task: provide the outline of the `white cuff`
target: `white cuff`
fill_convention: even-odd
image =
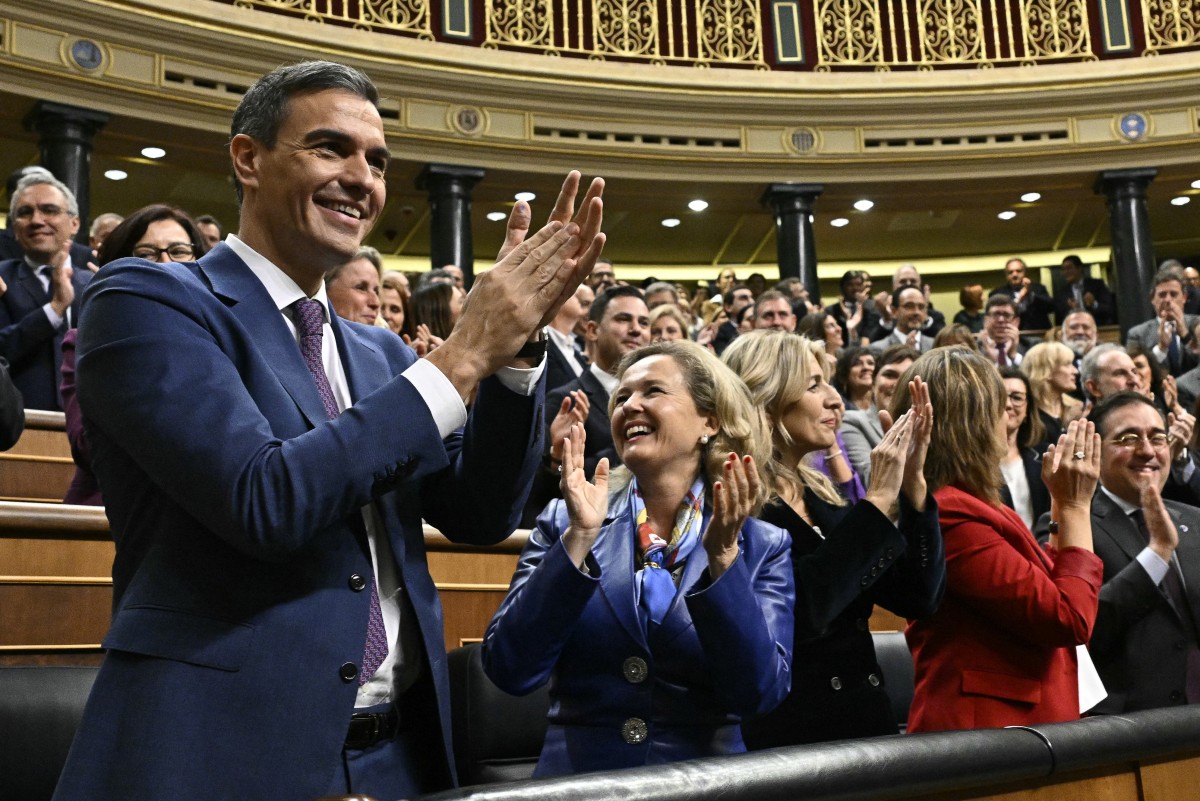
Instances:
[[[402,374],[415,388],[427,405],[443,439],[464,425],[467,419],[466,408],[450,380],[438,369],[425,359],[418,359],[408,368]]]

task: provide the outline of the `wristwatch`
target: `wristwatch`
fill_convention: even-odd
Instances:
[[[534,341],[527,341],[516,354],[515,358],[532,359],[540,359],[545,356],[547,347],[548,339],[547,335],[544,329],[539,329],[537,337]]]

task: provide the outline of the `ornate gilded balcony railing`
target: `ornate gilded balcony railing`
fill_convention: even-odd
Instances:
[[[684,61],[701,66],[709,64],[764,66],[762,27],[757,0],[692,0],[685,2],[647,2],[643,0],[489,0],[484,47],[535,49],[550,54],[575,54],[599,59],[614,58],[639,60],[657,63]]]
[[[222,0],[231,4],[335,25],[472,46],[602,60],[681,65],[829,71],[984,68],[1147,55],[1200,48],[1200,0],[482,0],[270,0]]]

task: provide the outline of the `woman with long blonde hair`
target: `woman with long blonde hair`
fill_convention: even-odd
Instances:
[[[776,495],[758,517],[788,530],[792,537],[792,563],[796,578],[794,655],[791,694],[774,713],[742,725],[748,747],[755,748],[897,733],[897,727],[866,621],[876,603],[902,616],[916,618],[931,614],[941,599],[944,583],[944,565],[935,503],[928,495],[922,470],[932,427],[931,408],[918,402],[918,411],[900,416],[894,424],[886,412],[881,415],[888,432],[871,454],[872,475],[865,498],[849,506],[829,478],[807,465],[805,456],[833,445],[839,396],[828,382],[823,346],[806,338],[779,331],[757,331],[737,337],[722,357],[745,382],[755,403],[768,413],[773,447],[770,469]],[[918,379],[910,390],[919,398],[925,390]],[[888,515],[899,500],[898,525]]]
[[[1024,356],[1020,368],[1029,378],[1038,415],[1045,430],[1045,443],[1055,443],[1069,422],[1081,416],[1082,404],[1069,394],[1077,389],[1078,370],[1075,366],[1075,352],[1060,342],[1042,342],[1032,347]]]

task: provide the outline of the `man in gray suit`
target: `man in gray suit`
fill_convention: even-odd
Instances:
[[[1170,435],[1159,411],[1147,398],[1135,392],[1122,392],[1106,398],[1090,415],[1103,439],[1100,484],[1092,503],[1094,550],[1104,563],[1104,583],[1100,592],[1099,610],[1089,649],[1109,695],[1094,711],[1108,714],[1200,702],[1200,640],[1195,623],[1200,617],[1200,509],[1163,499],[1160,494],[1170,471]]]
[[[870,343],[870,349],[877,358],[888,347],[899,344],[906,345],[915,349],[919,352],[926,352],[933,348],[933,338],[924,333],[924,327],[928,317],[928,301],[919,287],[904,285],[893,291],[891,301],[895,324],[891,334]]]
[[[1193,328],[1200,320],[1200,316],[1184,314],[1187,284],[1182,271],[1169,267],[1158,270],[1154,278],[1150,299],[1156,317],[1129,328],[1126,343],[1139,342],[1172,376],[1178,376],[1198,365],[1198,358],[1191,348]]]
[[[887,409],[901,377],[919,355],[916,350],[906,345],[894,345],[889,347],[877,358],[873,388],[873,405],[867,410],[849,409],[845,414],[839,430],[846,448],[846,455],[865,485],[869,483],[871,468],[871,451],[882,440],[884,433],[878,415],[878,409]]]

